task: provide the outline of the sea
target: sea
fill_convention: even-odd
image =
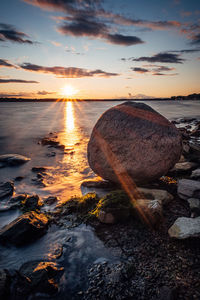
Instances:
[[[92,101],[42,102],[0,102],[0,154],[19,154],[27,156],[32,160],[22,166],[0,168],[0,183],[10,180],[14,182],[16,195],[22,193],[37,194],[42,198],[55,195],[60,203],[75,195],[81,195],[80,182],[96,177],[87,162],[87,144],[92,130],[99,117],[108,109],[123,102],[121,101]],[[59,260],[60,264],[65,266],[68,271],[63,274],[61,286],[61,299],[67,286],[72,292],[80,286],[80,282],[84,282],[84,275],[85,266],[100,261],[117,261],[118,258],[110,254],[102,242],[96,235],[93,229],[82,224],[78,227],[69,229],[51,226],[46,235],[30,245],[18,248],[0,246],[0,268],[17,269],[25,262],[32,260],[54,260],[53,254],[59,247],[63,247],[63,254]],[[200,118],[200,100],[194,101],[159,101],[143,101],[171,121],[178,118],[193,117]],[[7,224],[19,216],[21,212],[17,210],[5,210],[0,212],[0,228]],[[65,150],[41,144],[43,137],[56,137],[61,144],[65,146]],[[47,169],[42,186],[38,181],[36,175],[32,170],[33,167],[46,167]],[[20,176],[21,182],[15,179]]]

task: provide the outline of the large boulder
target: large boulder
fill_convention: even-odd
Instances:
[[[178,181],[178,187],[177,191],[180,198],[186,200],[190,198],[200,198],[200,182],[195,180],[186,179],[182,179]]]
[[[129,102],[125,102],[106,111],[97,122],[92,132],[88,146],[88,162],[93,171],[105,179],[114,182],[119,182],[126,186],[134,183],[139,183],[148,182],[156,179],[167,173],[179,160],[182,149],[181,136],[175,126],[164,117],[147,105],[142,103]]]
[[[0,199],[2,199],[8,196],[11,196],[12,195],[14,190],[14,186],[13,182],[9,181],[7,182],[0,182]]]
[[[7,225],[3,227],[0,231],[0,243],[2,243],[18,245],[24,244],[39,237],[43,234],[44,234],[47,228],[48,222],[48,221],[47,217],[43,214],[38,214],[32,211],[24,214],[20,216],[16,219]]]

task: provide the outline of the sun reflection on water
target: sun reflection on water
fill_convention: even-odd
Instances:
[[[66,104],[65,109],[65,125],[66,131],[71,132],[74,128],[74,111],[73,107],[72,102],[68,101]]]

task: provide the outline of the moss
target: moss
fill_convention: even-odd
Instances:
[[[97,193],[89,193],[84,196],[80,197],[73,197],[71,198],[63,204],[62,205],[61,207],[62,211],[69,213],[75,213],[86,214],[90,211],[94,209],[99,200],[99,199],[96,194]]]
[[[114,209],[123,210],[132,209],[132,205],[128,196],[124,191],[120,190],[117,190],[110,193],[109,193],[99,201],[96,207],[92,212],[95,216],[98,216],[100,210],[107,210]]]

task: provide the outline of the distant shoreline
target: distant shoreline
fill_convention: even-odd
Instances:
[[[114,101],[112,102],[121,101],[163,101],[170,101],[174,102],[179,101],[200,101],[200,97],[199,97],[195,99],[186,99],[188,98],[182,99],[163,98],[155,98],[137,99],[58,99],[54,98],[40,99],[35,99],[17,98],[0,98],[0,103],[3,102],[37,102],[35,103],[42,102],[103,102]]]

